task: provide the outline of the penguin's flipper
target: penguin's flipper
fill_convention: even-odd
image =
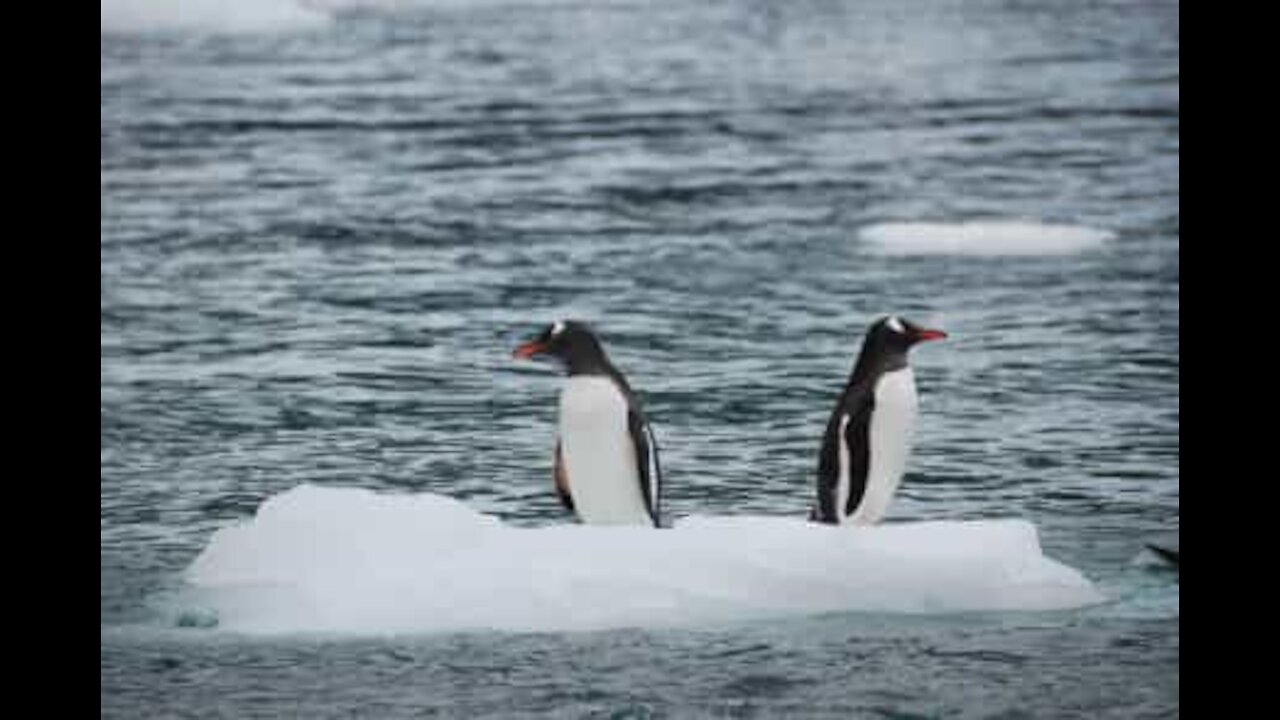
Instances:
[[[658,456],[658,450],[656,440],[648,423],[639,412],[633,408],[628,410],[628,430],[635,452],[638,476],[646,508],[655,528],[660,526],[660,506],[662,479]]]
[[[873,392],[869,391],[862,395],[862,399],[856,409],[849,413],[850,421],[846,424],[844,440],[850,449],[850,486],[845,511],[847,515],[853,515],[862,503],[870,470],[870,427],[872,411],[875,405]]]
[[[817,480],[817,500],[810,514],[809,520],[831,524],[839,523],[836,513],[836,488],[838,481],[838,448],[837,444],[839,411],[831,416],[825,432],[820,453]]]
[[[874,405],[874,395],[871,387],[855,388],[848,390],[829,420],[820,452],[817,483],[817,502],[810,515],[811,520],[832,524],[840,524],[842,516],[837,514],[838,488],[840,473],[839,461],[840,443],[847,442],[852,451],[850,455],[850,488],[847,505],[842,511],[844,515],[851,514],[861,501],[865,488],[865,480],[869,464],[869,447],[859,438],[865,438]],[[842,438],[840,430],[842,423],[846,427]],[[843,422],[846,415],[849,419],[847,423]]]
[[[567,472],[563,460],[561,446],[561,442],[557,440],[553,470],[555,490],[561,502],[568,511],[575,512],[575,508],[572,496],[569,489],[569,482]]]

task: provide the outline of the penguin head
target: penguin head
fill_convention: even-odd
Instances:
[[[885,352],[893,352],[905,354],[913,346],[922,342],[945,339],[948,335],[940,330],[924,328],[896,315],[880,317],[868,330],[865,347],[880,349]]]
[[[517,359],[529,359],[538,356],[549,356],[565,365],[571,373],[585,371],[590,368],[605,364],[604,352],[599,342],[590,328],[582,322],[570,320],[561,320],[550,324],[534,338],[522,344],[513,351],[513,357]]]

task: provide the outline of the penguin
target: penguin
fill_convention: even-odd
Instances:
[[[809,519],[830,524],[870,525],[879,522],[884,515],[899,484],[910,452],[917,405],[917,397],[913,373],[907,361],[908,351],[918,343],[946,338],[947,334],[939,330],[923,328],[897,316],[880,317],[868,330],[852,373],[827,424],[820,452],[817,477],[817,500]]]
[[[610,361],[595,334],[585,323],[566,320],[553,323],[535,338],[518,346],[512,354],[517,360],[547,355],[561,363],[568,377],[559,399],[558,435],[554,451],[553,476],[555,490],[564,507],[586,524],[659,526],[662,494],[662,480],[657,442],[636,394]]]

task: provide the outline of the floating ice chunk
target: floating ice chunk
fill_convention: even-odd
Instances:
[[[276,32],[309,29],[324,25],[330,19],[327,14],[296,0],[101,0],[100,29],[105,32],[191,31],[199,32],[232,33]]]
[[[689,516],[670,529],[563,525],[535,528],[511,527],[438,494],[390,495],[352,488],[326,488],[304,485],[266,500],[253,520],[218,531],[187,572],[196,603],[217,613],[219,628],[262,633],[310,632],[372,634],[486,629],[540,631],[688,625],[844,611],[939,613],[990,610],[1041,610],[1080,607],[1103,599],[1079,572],[1042,555],[1034,526],[1024,520],[934,521],[859,527],[818,525],[793,516]]]
[[[1114,236],[1108,231],[1079,226],[1013,221],[973,221],[960,223],[894,222],[871,225],[860,229],[859,236],[873,253],[885,255],[924,255],[1027,256],[1072,254],[1099,247]]]

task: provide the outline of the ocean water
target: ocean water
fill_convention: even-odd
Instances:
[[[450,1],[170,3],[103,0],[101,48],[101,700],[103,717],[1176,717],[1179,713],[1179,576],[1143,552],[1145,541],[1177,541],[1179,518],[1179,10],[1177,3],[957,0],[751,2]],[[302,484],[448,496],[518,527],[567,523],[549,485],[558,377],[546,366],[512,362],[510,349],[549,321],[568,316],[591,321],[644,401],[661,445],[671,514],[798,516],[808,511],[821,432],[870,321],[892,311],[951,333],[912,353],[921,404],[915,451],[887,522],[1021,518],[1035,524],[1044,553],[1088,576],[1107,600],[1072,610],[912,615],[854,612],[580,632],[405,632],[244,636],[182,612],[183,574],[218,530],[249,519],[263,501]]]

